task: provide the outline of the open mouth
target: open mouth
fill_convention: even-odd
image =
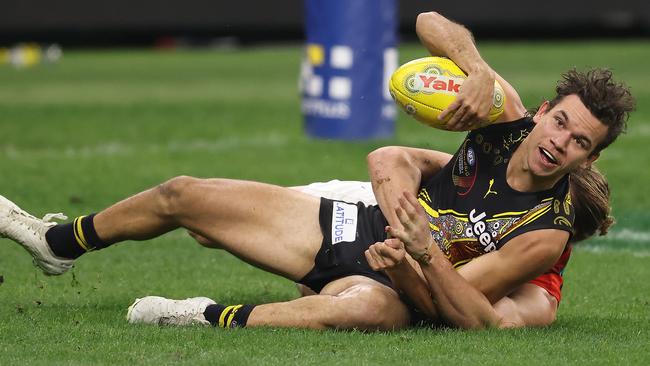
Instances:
[[[543,158],[549,163],[555,165],[559,164],[558,163],[557,159],[547,150],[541,147],[539,147],[540,152]]]

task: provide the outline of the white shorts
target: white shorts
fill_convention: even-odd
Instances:
[[[314,196],[327,198],[333,200],[338,200],[352,203],[361,202],[368,206],[377,204],[370,182],[332,180],[328,182],[318,182],[295,188],[303,192]]]

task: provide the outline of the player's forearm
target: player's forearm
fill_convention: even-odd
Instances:
[[[393,268],[386,270],[386,274],[390,277],[391,281],[395,287],[407,297],[417,309],[424,313],[430,320],[435,320],[438,316],[428,286],[423,277],[421,277],[410,263],[406,260],[401,264]]]
[[[393,226],[401,226],[395,214],[395,208],[399,205],[398,199],[402,194],[402,192],[407,191],[417,195],[422,175],[420,170],[415,164],[413,160],[406,152],[397,147],[385,147],[376,150],[370,153],[367,158],[369,173],[374,194],[381,209],[389,224]]]
[[[432,259],[425,265],[420,266],[429,286],[438,315],[452,325],[465,329],[476,329],[501,326],[501,318],[486,297],[468,282],[456,271],[448,260],[434,243],[430,251]]]
[[[481,72],[490,74],[494,79],[494,72],[482,58],[479,53],[474,43],[472,34],[463,26],[453,22],[435,12],[427,12],[418,15],[416,23],[416,31],[421,42],[433,56],[442,56],[450,58],[468,74]]]

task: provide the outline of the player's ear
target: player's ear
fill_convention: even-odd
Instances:
[[[536,123],[538,122],[540,117],[546,113],[549,107],[549,101],[547,100],[542,103],[533,117],[534,122]]]
[[[587,159],[587,160],[580,165],[581,167],[587,169],[591,167],[592,163],[594,163],[598,158],[600,154],[601,153],[594,153],[596,154],[591,154]]]

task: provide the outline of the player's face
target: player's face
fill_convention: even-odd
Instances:
[[[595,148],[606,137],[609,128],[592,115],[577,95],[570,95],[565,97],[550,110],[546,101],[533,118],[537,125],[530,134],[532,138],[528,147],[527,161],[529,169],[534,175],[542,177],[559,177],[575,169],[579,166],[589,166],[598,156],[592,154]]]

